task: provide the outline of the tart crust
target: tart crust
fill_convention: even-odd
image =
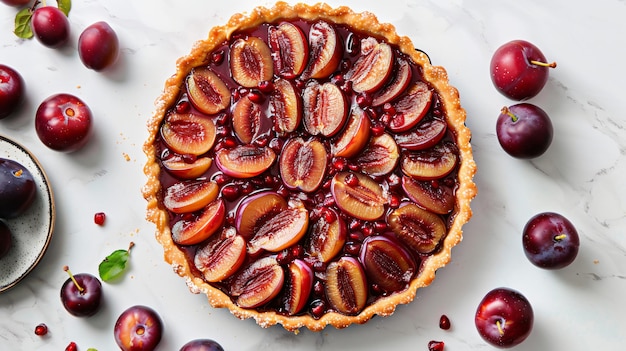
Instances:
[[[448,84],[448,77],[444,68],[431,65],[429,59],[424,53],[417,51],[409,38],[397,34],[392,24],[380,23],[374,14],[367,12],[357,13],[345,6],[334,8],[322,3],[313,5],[301,4],[291,5],[280,1],[270,8],[258,7],[247,14],[234,14],[225,25],[214,27],[206,39],[196,42],[189,54],[177,60],[176,73],[167,80],[163,92],[155,102],[156,109],[147,124],[149,135],[142,148],[148,159],[143,170],[148,179],[142,190],[143,195],[147,202],[147,219],[156,225],[156,238],[164,249],[164,257],[178,275],[184,278],[191,292],[206,294],[210,305],[216,308],[228,308],[232,314],[241,319],[253,318],[262,328],[280,324],[289,331],[297,331],[303,327],[317,332],[329,325],[339,328],[365,323],[375,315],[386,316],[391,315],[399,304],[406,304],[414,299],[417,289],[428,286],[434,279],[436,270],[444,266],[450,261],[451,249],[463,239],[462,227],[471,217],[470,201],[475,197],[477,190],[472,180],[476,170],[470,142],[471,132],[465,125],[466,111],[461,107],[458,90]],[[159,175],[161,170],[157,160],[157,148],[155,141],[167,109],[176,101],[185,77],[193,68],[207,63],[211,52],[230,38],[234,32],[257,27],[262,24],[298,18],[308,20],[321,20],[348,25],[354,29],[396,45],[402,52],[423,68],[423,78],[432,85],[441,97],[449,129],[453,131],[459,151],[458,185],[455,208],[449,231],[440,250],[427,259],[420,274],[412,280],[407,289],[378,299],[354,317],[332,312],[316,319],[307,314],[299,316],[289,316],[269,311],[260,312],[252,309],[244,309],[238,306],[223,292],[193,274],[185,255],[172,240],[167,211],[163,205]]]

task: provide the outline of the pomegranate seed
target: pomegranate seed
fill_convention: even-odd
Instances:
[[[225,113],[220,113],[215,119],[215,124],[219,126],[221,126],[225,125],[228,120],[228,115]]]
[[[363,235],[367,237],[367,236],[371,236],[373,233],[373,229],[372,227],[368,225],[363,227],[362,230]]]
[[[265,99],[261,92],[257,90],[251,90],[247,95],[250,100],[254,103],[258,104],[262,104],[263,103]]]
[[[315,272],[325,272],[327,268],[327,264],[321,261],[317,260],[313,262],[312,266]]]
[[[216,51],[211,55],[211,59],[214,64],[218,65],[222,63],[224,59],[224,51],[222,50],[218,50],[220,51]]]
[[[323,189],[329,189],[332,183],[332,179],[328,179],[330,180],[325,181],[322,186]]]
[[[374,228],[376,232],[381,234],[383,234],[381,233],[388,229],[386,228],[388,227],[386,222],[382,221],[378,221],[374,223]]]
[[[324,301],[320,300],[316,300],[311,303],[311,312],[313,316],[318,318],[322,316],[324,314],[325,310],[325,305]]]
[[[375,123],[371,128],[372,135],[376,137],[382,135],[385,131],[385,127],[381,124]]]
[[[323,202],[324,207],[330,207],[334,205],[335,205],[335,201],[334,197],[330,196],[324,199]]]
[[[370,286],[371,292],[375,295],[380,295],[384,293],[384,291],[380,286],[379,284],[374,283]]]
[[[355,187],[359,185],[359,180],[357,176],[351,173],[345,177],[345,183],[350,187]]]
[[[227,183],[230,179],[229,177],[222,173],[217,173],[219,174],[214,175],[212,180],[219,186],[221,186]]]
[[[399,207],[400,203],[400,200],[397,195],[392,195],[390,198],[389,202],[389,206],[394,209]]]
[[[77,346],[75,342],[70,342],[66,348],[65,351],[76,351],[78,350]]]
[[[278,138],[273,138],[273,139],[269,141],[269,147],[274,151],[279,154],[282,150],[284,143],[284,141]]]
[[[380,121],[383,125],[388,126],[390,123],[393,117],[394,116],[388,113],[383,113],[380,118]]]
[[[362,94],[357,96],[356,101],[358,105],[362,108],[368,107],[371,106],[372,102],[372,96],[368,94],[364,93]]]
[[[292,259],[291,260],[290,254],[288,249],[285,249],[279,253],[278,254],[276,257],[276,261],[281,265],[285,265],[289,263]]]
[[[232,148],[236,146],[237,144],[236,140],[232,137],[225,137],[222,142],[225,148]]]
[[[401,185],[401,179],[397,174],[393,173],[387,177],[387,183],[390,188],[395,188]]]
[[[262,135],[260,136],[254,140],[254,144],[259,147],[264,147],[268,145],[269,141],[269,136],[267,135]]]
[[[104,225],[105,220],[106,216],[104,212],[99,212],[94,214],[94,220],[95,224],[100,225],[100,226]]]
[[[354,232],[350,232],[348,236],[350,240],[355,241],[362,241],[364,238],[363,234],[360,232],[356,231]]]
[[[323,213],[325,221],[328,223],[332,223],[337,220],[337,216],[336,216],[335,212],[325,209]]]
[[[183,154],[182,157],[183,161],[188,164],[191,164],[197,161],[197,156],[192,154]]]
[[[434,189],[438,189],[439,187],[439,181],[436,179],[432,180],[431,181],[431,185]]]
[[[316,280],[313,287],[314,294],[317,296],[323,296],[325,292],[325,288],[322,282],[318,280]]]
[[[342,157],[339,157],[334,159],[332,164],[334,169],[335,169],[338,171],[343,171],[347,167],[347,163],[346,159]]]
[[[348,166],[349,169],[353,171],[360,171],[360,167],[359,165],[354,163],[350,163]]]
[[[340,66],[340,70],[345,72],[349,70],[352,66],[352,63],[347,59],[345,59],[341,61]]]
[[[255,189],[253,185],[249,183],[245,183],[241,185],[241,194],[244,195],[248,195],[254,191]]]
[[[450,320],[446,315],[442,315],[440,318],[439,325],[440,328],[444,330],[449,330],[451,326],[451,324]]]
[[[352,86],[352,81],[345,81],[345,83],[340,86],[340,88],[344,93],[348,94],[352,94],[353,91]]]
[[[189,102],[185,100],[181,101],[176,105],[176,112],[183,114],[183,113],[187,113],[189,112],[191,107]]]
[[[443,351],[444,349],[444,342],[442,341],[437,341],[433,340],[428,343],[428,350],[431,351]]]
[[[277,191],[277,193],[281,196],[286,199],[289,197],[290,193],[290,191],[286,188],[281,186]]]
[[[231,213],[228,213],[225,220],[228,225],[233,226],[235,225],[236,221],[236,217],[234,212],[229,212]]]
[[[350,255],[357,256],[359,253],[361,248],[361,244],[360,243],[352,242],[348,242],[344,247],[344,252]]]
[[[47,334],[48,332],[48,328],[46,324],[42,323],[36,326],[34,331],[35,335],[39,336],[43,336]]]
[[[357,219],[353,219],[350,223],[349,225],[349,229],[354,230],[352,231],[360,230],[362,226],[363,225],[361,221]]]
[[[222,195],[225,199],[229,201],[233,201],[237,199],[240,195],[240,190],[237,186],[233,185],[229,185],[222,188]]]
[[[296,245],[290,248],[290,253],[293,259],[300,258],[304,255],[304,250],[302,246],[300,245]]]
[[[396,110],[394,106],[390,103],[385,103],[382,108],[384,112],[385,112],[392,115],[396,113]]]
[[[274,85],[272,81],[260,81],[258,85],[258,89],[262,92],[267,94],[268,93],[272,92],[274,89]]]
[[[335,74],[337,75],[333,76],[332,80],[335,84],[335,85],[339,86],[345,83],[345,79],[343,75],[341,74]]]

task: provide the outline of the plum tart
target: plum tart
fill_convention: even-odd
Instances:
[[[145,143],[147,184],[142,191],[148,203],[148,219],[157,225],[156,237],[164,249],[165,260],[184,278],[193,293],[205,293],[212,307],[227,307],[237,318],[253,318],[263,327],[279,324],[291,332],[303,327],[317,331],[330,324],[338,329],[366,322],[375,315],[391,315],[398,305],[413,301],[417,289],[431,284],[436,270],[449,263],[451,248],[462,240],[462,226],[471,218],[470,202],[476,193],[470,135],[456,89],[449,85],[445,69],[436,66],[405,37],[399,36],[392,25],[380,23],[372,13],[356,13],[346,7],[332,8],[327,5],[288,4],[280,2],[271,8],[258,7],[248,14],[235,14],[226,25],[212,28],[207,39],[196,43],[190,54],[177,60],[177,71],[167,82],[148,125],[150,136]]]

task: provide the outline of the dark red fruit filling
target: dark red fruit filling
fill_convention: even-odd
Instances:
[[[354,315],[380,298],[406,289],[412,279],[420,274],[423,260],[439,250],[454,215],[454,195],[457,185],[458,152],[454,133],[446,129],[445,112],[438,93],[422,79],[422,70],[394,46],[341,25],[300,21],[262,25],[253,31],[236,33],[207,57],[206,65],[190,71],[176,102],[168,109],[157,141],[162,169],[160,180],[174,240],[186,255],[195,274],[230,296],[241,307],[292,315],[305,314],[318,318],[331,311]],[[292,56],[279,51],[291,46]],[[372,73],[371,66],[380,67],[378,76]],[[328,61],[317,59],[323,52]]]

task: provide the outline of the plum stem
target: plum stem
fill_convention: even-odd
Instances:
[[[539,61],[531,60],[530,62],[531,64],[543,67],[555,68],[557,66],[556,62],[548,63],[543,62]]]
[[[555,235],[554,240],[559,241],[560,241],[566,238],[567,237],[566,234],[560,234],[556,236]]]
[[[518,118],[515,114],[511,112],[509,108],[505,106],[501,109],[501,113],[510,116],[513,122],[515,122],[519,119]]]
[[[63,270],[67,272],[73,282],[77,288],[81,293],[84,291],[84,288],[80,286],[74,276],[69,269],[69,268],[67,265],[63,267]]]
[[[131,250],[135,245],[135,243],[131,241],[129,244],[129,246],[127,250],[127,251],[129,254]]]
[[[501,336],[504,335],[504,331],[502,327],[502,324],[500,320],[497,320],[496,323],[496,325],[498,329],[498,331]]]

